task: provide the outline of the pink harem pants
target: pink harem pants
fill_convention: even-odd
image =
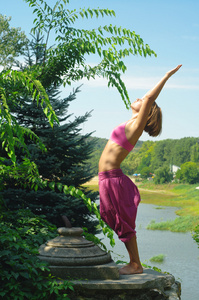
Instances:
[[[102,220],[106,222],[116,233],[121,241],[126,242],[130,240],[132,236],[136,235],[135,227],[135,223],[137,212],[138,205],[140,201],[140,195],[136,185],[132,182],[130,178],[123,174],[122,169],[115,169],[108,171],[99,173],[99,182],[100,204],[100,213]]]

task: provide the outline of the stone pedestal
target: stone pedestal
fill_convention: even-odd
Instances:
[[[45,244],[40,247],[39,252],[39,258],[49,263],[50,265],[50,269],[52,274],[62,279],[80,279],[84,278],[89,279],[119,279],[119,271],[117,266],[112,260],[110,254],[105,252],[92,242],[87,240],[82,236],[83,230],[80,228],[67,228],[63,227],[58,229],[59,236],[49,241]]]
[[[119,275],[119,268],[122,266],[117,266],[112,260],[110,255],[91,242],[82,237],[83,230],[80,228],[58,228],[59,236],[43,245],[39,248],[39,259],[49,262],[51,273],[55,276],[59,278],[59,283],[66,279],[73,283],[74,291],[70,290],[62,291],[63,293],[67,293],[71,300],[127,300],[180,300],[181,286],[171,274],[163,274],[150,269],[144,269],[143,274],[125,275]]]

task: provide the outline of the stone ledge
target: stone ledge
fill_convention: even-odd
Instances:
[[[175,278],[172,275],[168,274],[159,273],[159,272],[149,269],[144,269],[144,271],[142,274],[126,275],[120,275],[120,276],[119,280],[72,280],[72,281],[76,288],[79,287],[89,290],[95,289],[96,290],[105,290],[112,289],[127,290],[132,289],[130,290],[152,289],[159,289],[161,290],[170,288],[175,282]]]
[[[131,275],[120,275],[119,280],[70,280],[74,285],[74,291],[67,291],[68,295],[71,300],[114,300],[180,300],[181,288],[180,283],[176,282],[174,277],[172,275],[160,273],[150,269],[144,269],[143,274]]]
[[[93,280],[97,281],[98,280],[105,280],[109,279],[114,280],[118,280],[119,278],[119,270],[117,266],[114,262],[110,262],[110,263],[100,265],[90,266],[49,266],[50,269],[52,274],[57,277],[64,279],[68,279],[72,278],[78,280],[78,282],[82,279]]]

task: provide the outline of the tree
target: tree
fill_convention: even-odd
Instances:
[[[164,164],[167,165],[165,154],[166,145],[166,141],[164,140],[165,141],[160,141],[155,143],[153,151],[151,154],[151,164],[152,170],[156,170],[162,167]]]
[[[199,169],[197,163],[193,162],[187,162],[183,164],[182,164],[180,169],[176,172],[176,177],[178,180],[179,178],[181,182],[189,183],[190,184],[199,183]]]
[[[143,167],[140,172],[142,178],[146,179],[150,176],[151,172],[151,171],[150,167],[146,167],[148,166],[144,167]]]
[[[22,29],[18,28],[12,28],[9,23],[11,19],[11,17],[7,17],[0,14],[0,65],[7,68],[11,67],[16,59],[16,57],[23,54],[27,43],[27,39],[25,33],[20,30]]]
[[[141,160],[139,166],[137,168],[137,172],[143,174],[141,173],[145,173],[146,176],[147,171],[146,167],[148,168],[149,174],[152,170],[151,165],[151,161],[152,155],[154,151],[154,146],[155,146],[153,142],[149,141],[145,142],[147,143],[144,143],[141,149]],[[141,170],[145,169],[145,171],[144,172]]]
[[[160,168],[155,171],[155,176],[154,180],[155,184],[161,184],[171,182],[171,181],[173,177],[172,173],[170,172],[169,167],[164,166]]]
[[[126,107],[130,107],[130,102],[127,90],[121,78],[121,73],[124,73],[127,69],[122,59],[130,55],[140,55],[147,56],[156,55],[154,51],[150,49],[148,44],[145,45],[142,39],[135,32],[128,29],[110,25],[101,27],[101,26],[96,29],[86,30],[73,27],[77,19],[82,18],[88,18],[109,16],[114,17],[115,11],[108,9],[87,9],[71,10],[63,8],[71,1],[67,0],[58,0],[52,9],[44,0],[24,0],[33,8],[36,15],[34,22],[35,26],[32,30],[33,34],[39,30],[40,34],[45,36],[44,47],[45,45],[45,53],[39,78],[45,87],[52,84],[56,85],[60,83],[66,85],[84,78],[90,79],[99,76],[108,79],[108,86],[112,86],[116,87],[125,103]],[[94,66],[87,65],[85,56],[89,54],[97,55],[102,60]],[[55,47],[48,47],[49,37],[53,30],[55,34]],[[127,44],[128,48],[125,47]]]
[[[126,67],[122,59],[131,54],[136,55],[155,55],[154,51],[151,50],[135,32],[123,28],[110,25],[90,30],[77,29],[72,26],[78,18],[81,17],[115,16],[114,10],[102,9],[81,9],[78,11],[64,9],[64,5],[68,4],[70,0],[58,0],[52,9],[44,0],[25,0],[30,6],[34,8],[34,13],[37,17],[34,21],[35,26],[32,32],[34,34],[38,31],[40,36],[44,35],[45,41],[43,45],[44,53],[43,60],[39,60],[37,64],[22,68],[22,72],[9,70],[7,73],[1,73],[0,81],[2,105],[1,114],[1,135],[3,148],[7,156],[0,159],[2,163],[1,172],[1,187],[6,188],[4,181],[5,176],[9,176],[20,183],[23,188],[26,187],[37,190],[49,186],[53,189],[57,189],[78,198],[82,198],[84,202],[91,212],[94,211],[105,234],[107,233],[112,238],[112,234],[100,218],[97,206],[78,189],[54,182],[49,182],[40,176],[37,166],[34,162],[30,160],[30,155],[27,143],[27,139],[31,138],[37,143],[39,147],[46,151],[44,144],[32,130],[18,124],[14,114],[14,106],[19,106],[23,107],[23,100],[29,95],[32,101],[36,101],[37,105],[41,105],[44,113],[47,117],[52,127],[54,120],[59,122],[50,104],[48,96],[45,91],[53,86],[58,88],[61,83],[65,86],[84,78],[90,79],[99,76],[107,78],[108,86],[115,86],[118,90],[127,108],[130,103],[126,88],[121,78],[121,73],[125,73]],[[85,58],[86,54],[97,54],[101,59],[100,63],[92,67],[87,64]],[[49,47],[49,35],[54,30],[55,34],[55,47]],[[18,160],[16,148],[23,148],[24,154],[22,161]]]
[[[70,102],[74,101],[79,90],[78,88],[65,99],[60,99],[60,94],[57,88],[53,86],[46,89],[51,104],[59,120],[59,125],[55,124],[52,130],[41,108],[37,106],[37,103],[33,102],[29,96],[22,98],[23,105],[15,105],[12,110],[18,123],[29,129],[41,139],[47,150],[46,152],[40,150],[34,142],[26,137],[26,143],[31,159],[37,165],[40,177],[48,181],[48,183],[55,181],[63,185],[74,186],[78,188],[84,183],[91,179],[93,175],[91,171],[85,163],[89,157],[93,150],[93,144],[87,140],[90,134],[80,135],[80,131],[79,127],[91,115],[88,113],[81,117],[76,117],[74,121],[68,121],[70,116],[67,112]],[[73,226],[80,227],[87,227],[90,232],[95,232],[96,221],[92,220],[90,212],[81,199],[74,199],[72,196],[63,194],[57,189],[52,191],[49,187],[44,189],[35,191],[28,187],[22,188],[18,181],[12,178],[4,176],[4,183],[8,187],[1,193],[7,206],[11,209],[17,210],[21,208],[29,208],[34,214],[41,215],[46,215],[47,219],[58,226],[64,225],[60,216],[66,214]],[[42,39],[37,35],[35,39],[31,42],[27,52],[28,56],[26,58],[27,63],[33,66],[43,60],[43,46]],[[96,193],[85,191],[86,195],[95,201],[96,197]],[[18,161],[22,161],[23,153],[21,150],[17,150],[17,157]]]
[[[156,142],[153,150],[151,154],[151,165],[152,170],[155,170],[162,166],[173,165],[179,166],[184,163],[191,160],[191,155],[193,159],[197,159],[197,145],[198,138],[188,137],[187,138],[177,139],[173,140],[169,139],[161,141]]]
[[[192,162],[199,162],[199,146],[198,142],[196,143],[192,146],[191,145],[191,149],[190,158]]]
[[[20,117],[22,122],[34,132],[43,142],[47,150],[46,152],[40,150],[35,143],[27,139],[26,142],[30,155],[31,159],[38,166],[39,175],[50,183],[55,181],[63,185],[74,186],[78,188],[92,177],[92,173],[85,163],[92,151],[93,145],[86,140],[89,135],[80,135],[78,126],[89,117],[88,113],[81,117],[76,118],[74,122],[66,122],[62,125],[55,125],[53,129],[49,126],[43,115],[41,110],[33,103],[27,102],[27,105],[24,105],[25,112]],[[96,221],[92,221],[91,216],[87,208],[81,199],[76,199],[72,196],[61,193],[58,189],[52,190],[49,188],[33,190],[29,187],[22,188],[18,179],[14,180],[8,176],[4,176],[4,183],[7,187],[1,194],[8,208],[12,210],[17,210],[20,208],[28,208],[37,215],[45,215],[50,222],[58,226],[62,225],[61,215],[66,214],[73,226],[82,227],[87,227],[90,232],[95,232]],[[64,113],[69,105],[69,102],[75,100],[76,91],[68,97],[60,101],[54,98],[52,102],[52,93],[50,99],[58,115],[59,121],[63,120],[66,121],[69,116]],[[95,193],[88,192],[84,193],[94,201],[96,197]],[[17,150],[17,161],[22,160],[23,152]],[[65,119],[60,117],[61,114],[66,115]]]
[[[17,105],[18,99],[22,94],[31,95],[33,101],[37,100],[37,104],[41,106],[51,126],[53,126],[53,122],[58,120],[50,104],[48,96],[39,81],[35,80],[35,75],[27,72],[21,72],[8,70],[0,72],[0,97],[1,101],[0,114],[0,129],[2,144],[2,150],[5,154],[1,159],[1,166],[0,170],[1,172],[0,189],[4,189],[3,177],[7,175],[13,178],[17,178],[22,181],[31,183],[34,187],[33,181],[39,178],[38,170],[35,164],[29,160],[29,152],[26,144],[24,140],[25,136],[31,138],[44,152],[46,149],[42,142],[34,132],[27,128],[20,126],[17,122],[15,116],[11,114],[10,107]],[[24,157],[22,162],[18,163],[16,153],[16,148],[22,148],[24,153]]]
[[[22,72],[9,70],[0,73],[0,96],[1,100],[0,119],[0,127],[2,143],[2,148],[5,152],[5,156],[0,157],[0,191],[6,189],[7,187],[4,181],[8,177],[12,180],[18,181],[22,188],[29,188],[36,191],[40,188],[44,189],[49,186],[53,190],[57,189],[65,194],[81,200],[91,213],[95,214],[100,226],[103,230],[104,235],[107,235],[110,240],[110,244],[114,246],[113,231],[101,220],[99,211],[97,207],[96,203],[92,203],[91,199],[85,196],[83,192],[73,186],[62,185],[61,183],[53,182],[48,183],[48,181],[40,177],[37,166],[35,163],[30,160],[30,154],[28,150],[28,147],[25,141],[25,137],[30,137],[38,146],[41,150],[46,151],[46,148],[37,135],[29,129],[18,125],[15,116],[12,115],[9,108],[9,103],[17,105],[18,97],[23,94],[31,95],[32,101],[37,101],[37,104],[41,106],[44,113],[48,119],[51,126],[53,126],[54,121],[59,122],[49,102],[48,96],[40,83],[34,77],[38,74],[35,72],[31,73],[26,71]],[[22,148],[24,152],[24,156],[22,161],[18,161],[16,153],[18,148]],[[4,201],[0,197],[0,204],[1,212],[5,205]],[[92,240],[92,234],[90,237],[85,230],[86,237]],[[97,239],[100,244],[100,240],[95,237],[95,242]]]

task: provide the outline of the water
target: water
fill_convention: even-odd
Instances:
[[[169,220],[177,218],[175,212],[176,208],[172,207],[162,207],[162,209],[157,209],[157,206],[149,204],[140,203],[138,211],[137,222],[136,221],[137,226],[136,230],[137,232],[137,239],[141,262],[151,266],[155,266],[161,269],[174,275],[175,279],[181,282],[182,288],[182,300],[199,300],[199,248],[192,238],[191,233],[174,233],[169,231],[147,230],[146,227],[152,219],[157,222]],[[113,249],[109,244],[109,240],[106,238],[102,240],[109,250],[113,250],[112,257],[115,261],[118,260],[128,261],[128,256],[124,244],[120,241],[118,239],[117,235],[114,235],[116,243],[115,247]],[[160,254],[166,255],[163,263],[154,263],[150,262],[150,258]],[[98,236],[103,239],[103,233]]]

